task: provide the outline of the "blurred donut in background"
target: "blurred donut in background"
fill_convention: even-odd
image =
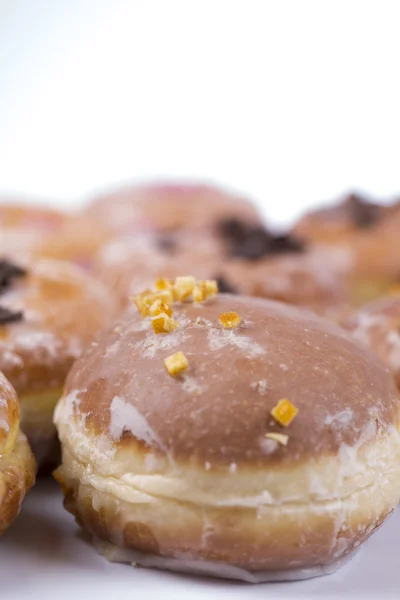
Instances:
[[[328,206],[309,211],[294,225],[293,232],[300,238],[309,242],[325,244],[335,244],[339,242],[347,242],[352,236],[357,235],[361,232],[371,229],[391,212],[391,208],[374,202],[356,193],[351,193],[343,199]]]
[[[99,330],[110,323],[115,314],[115,305],[113,297],[103,285],[73,264],[66,262],[45,260],[32,262],[22,268],[17,264],[1,259],[0,267],[0,369],[16,390],[21,404],[21,425],[40,465],[52,460],[54,451],[57,447],[55,431],[52,420],[54,407],[62,392],[64,381],[72,364]]]
[[[0,255],[6,255],[10,257],[16,257],[22,260],[27,258],[36,248],[41,242],[44,236],[59,232],[63,225],[69,219],[66,215],[55,209],[35,204],[30,204],[22,202],[18,202],[13,199],[0,199]]]
[[[346,258],[337,250],[315,252],[292,235],[272,233],[262,225],[250,225],[235,219],[221,223],[212,236],[207,236],[202,233],[180,233],[161,236],[144,236],[129,240],[122,238],[112,241],[101,250],[95,264],[95,273],[117,294],[122,308],[128,304],[130,296],[152,285],[155,279],[161,277],[174,278],[183,273],[189,273],[200,279],[217,279],[220,291],[269,298],[304,307],[333,318],[348,303],[346,274],[347,266]]]
[[[342,325],[351,332],[353,336],[360,342],[371,349],[389,368],[392,372],[400,389],[400,286],[397,294],[379,299],[362,307],[359,311],[350,316],[343,321]]]
[[[352,193],[339,204],[307,213],[293,228],[293,232],[301,239],[313,244],[319,248],[340,248],[343,254],[347,254],[348,275],[347,277],[350,302],[353,306],[359,306],[387,294],[391,287],[400,281],[400,256],[398,252],[400,223],[400,201],[387,205],[379,204]]]
[[[103,226],[101,221],[92,219],[89,216],[78,213],[70,216],[70,217],[57,232],[47,234],[36,247],[33,256],[38,259],[44,258],[70,261],[88,270],[92,268],[94,258],[100,250],[110,239],[110,231]]]
[[[104,226],[118,235],[138,232],[157,233],[178,231],[184,229],[210,231],[222,221],[233,218],[253,224],[262,222],[262,218],[255,205],[243,197],[214,186],[202,184],[194,184],[169,183],[159,182],[128,187],[106,193],[93,199],[86,209],[86,215],[102,222]]]

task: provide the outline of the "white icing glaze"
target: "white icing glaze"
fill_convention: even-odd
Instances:
[[[115,440],[119,440],[125,430],[129,431],[139,440],[143,441],[150,446],[155,444],[162,448],[160,440],[148,423],[144,416],[140,414],[134,406],[128,403],[122,397],[115,396],[112,401],[110,408],[111,419],[110,422],[110,435]]]

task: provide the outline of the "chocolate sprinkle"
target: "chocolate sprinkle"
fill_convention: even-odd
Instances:
[[[27,273],[25,269],[11,262],[6,259],[0,259],[0,293],[4,292],[4,291],[10,287],[14,279],[26,276]]]
[[[0,325],[3,325],[15,322],[22,320],[23,316],[23,315],[22,311],[13,311],[6,308],[0,306]]]
[[[14,279],[20,278],[27,275],[27,271],[21,267],[5,259],[0,259],[0,294],[4,293],[8,289],[12,286]],[[0,325],[4,325],[22,320],[23,316],[23,311],[14,311],[0,306]]]
[[[227,293],[236,294],[237,292],[235,288],[221,275],[211,278],[217,281],[219,293]]]
[[[249,260],[257,260],[266,256],[287,253],[302,252],[306,249],[304,243],[297,238],[289,234],[281,235],[277,235],[273,234],[261,226],[253,226],[234,219],[219,222],[218,229],[219,233],[226,241],[228,248],[228,256],[242,258]]]

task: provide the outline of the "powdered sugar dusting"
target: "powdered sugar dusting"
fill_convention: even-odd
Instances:
[[[257,381],[250,384],[250,388],[254,391],[258,392],[259,396],[263,396],[268,392],[269,386],[268,382],[265,378],[261,380]]]
[[[142,351],[143,356],[150,358],[155,356],[157,352],[174,348],[181,345],[190,336],[180,327],[172,333],[164,334],[155,334],[152,332],[143,340],[139,342],[135,345],[135,349]]]
[[[188,393],[194,395],[198,395],[207,391],[208,385],[201,383],[193,377],[185,374],[182,386],[183,390]]]
[[[341,412],[333,415],[329,415],[324,418],[324,424],[328,426],[335,425],[340,425],[344,426],[349,424],[353,417],[353,412],[351,408],[347,408]]]
[[[210,351],[216,351],[228,346],[233,346],[237,348],[250,358],[253,358],[262,355],[266,353],[265,349],[263,348],[253,340],[250,337],[242,335],[234,330],[211,329],[208,333],[208,343]]]

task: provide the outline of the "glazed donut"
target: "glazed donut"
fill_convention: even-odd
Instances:
[[[18,515],[24,497],[34,483],[36,467],[34,458],[25,436],[21,432],[19,427],[20,421],[20,413],[18,401],[15,391],[5,377],[0,372],[0,536]]]
[[[54,209],[38,205],[12,202],[0,199],[0,256],[6,255],[12,257],[16,257],[20,260],[26,259],[41,241],[43,237],[56,232],[60,230],[67,218],[67,216]]]
[[[171,304],[173,314],[146,316],[145,308],[164,300],[147,292],[135,299],[142,314],[131,308],[116,325],[105,331],[73,366],[54,416],[62,446],[62,465],[55,474],[63,489],[66,508],[75,515],[78,523],[98,540],[98,545],[109,558],[149,566],[255,581],[311,577],[332,571],[375,531],[398,504],[400,493],[400,397],[388,369],[374,355],[353,340],[345,331],[307,312],[279,303],[223,293],[203,301]],[[172,292],[182,297],[191,290],[195,299],[201,286],[216,291],[211,282],[195,283],[188,277],[176,281]],[[169,333],[157,333],[160,318]]]
[[[94,199],[87,208],[87,215],[94,220],[100,220],[103,225],[118,234],[129,233],[158,233],[174,231],[185,229],[210,231],[221,223],[233,218],[253,224],[262,222],[262,218],[254,205],[245,199],[213,186],[194,184],[183,184],[157,183],[130,187],[109,193]]]
[[[131,296],[141,290],[151,286],[158,277],[174,278],[183,273],[192,273],[200,279],[218,279],[221,291],[274,299],[307,308],[334,320],[350,302],[347,283],[348,263],[348,254],[340,249],[322,249],[305,248],[294,236],[274,235],[262,226],[248,226],[242,222],[232,220],[220,233],[212,238],[201,235],[180,233],[166,237],[143,236],[128,240],[119,238],[104,246],[96,258],[94,271],[118,297],[122,307],[126,307]]]
[[[351,195],[341,203],[324,209],[309,213],[295,225],[293,231],[299,238],[318,245],[334,247],[347,255],[348,270],[347,275],[347,287],[350,304],[357,307],[387,294],[391,287],[400,281],[400,261],[398,251],[398,233],[400,226],[400,201],[395,202],[390,205],[375,204],[356,195]]]
[[[80,354],[97,330],[109,323],[114,316],[115,306],[113,299],[101,283],[91,278],[77,267],[66,262],[41,260],[23,269],[3,259],[0,264],[0,369],[16,389],[21,403],[22,426],[40,465],[48,459],[55,444],[56,436],[52,420],[53,409],[61,393],[65,378],[73,362]]]
[[[345,328],[351,331],[353,336],[360,342],[368,347],[379,356],[380,359],[389,367],[393,374],[400,390],[400,294],[381,298],[362,307],[359,311],[345,319],[342,324]]]
[[[358,194],[352,193],[339,202],[332,205],[308,212],[295,224],[293,231],[299,238],[309,242],[327,244],[342,242],[347,242],[351,237],[374,227],[390,211],[389,207],[384,206],[371,201],[363,197]]]

